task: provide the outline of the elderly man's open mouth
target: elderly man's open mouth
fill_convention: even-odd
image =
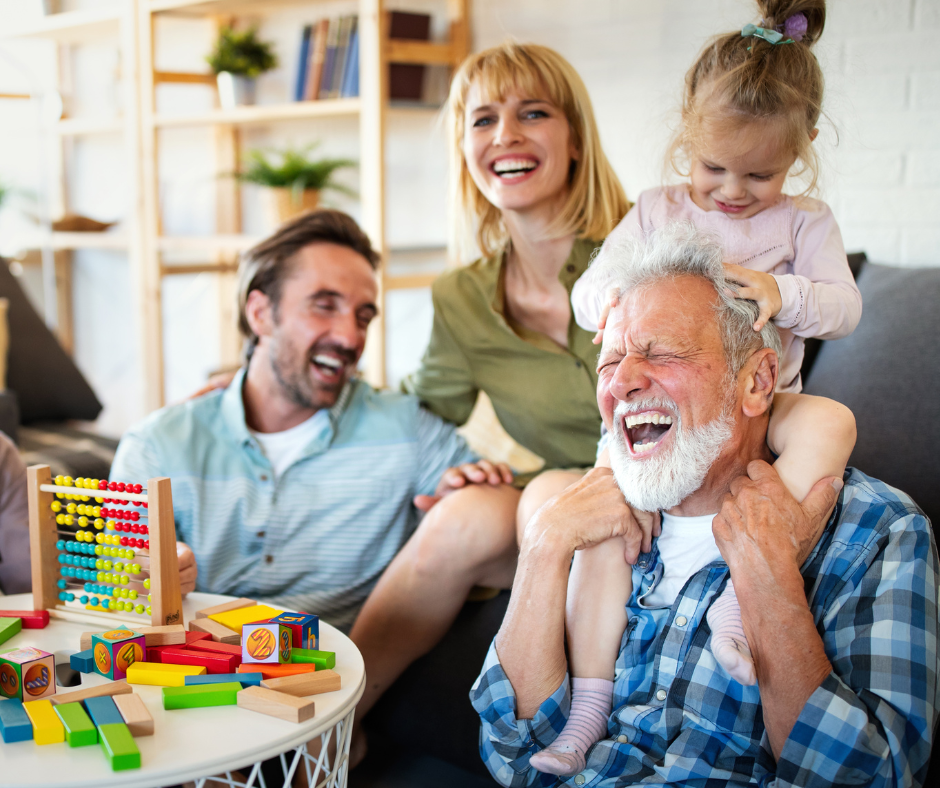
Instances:
[[[661,443],[667,434],[671,431],[673,423],[673,417],[667,413],[653,410],[649,410],[638,413],[627,414],[623,418],[623,427],[631,455],[636,456],[643,456],[649,454],[655,447]]]

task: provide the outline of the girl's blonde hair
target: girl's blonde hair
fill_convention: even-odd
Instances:
[[[504,249],[509,239],[500,211],[487,200],[472,180],[463,153],[467,96],[472,85],[478,83],[484,95],[494,100],[504,100],[509,93],[518,92],[527,97],[544,97],[564,112],[569,124],[573,144],[580,158],[572,162],[568,199],[550,229],[555,238],[574,233],[577,237],[602,240],[625,215],[630,205],[614,171],[602,150],[591,104],[585,85],[573,67],[554,50],[540,45],[508,42],[467,57],[453,78],[447,106],[447,123],[450,140],[451,224],[450,251],[460,259],[469,238],[474,234],[480,250],[487,257]]]
[[[811,48],[822,34],[826,17],[825,0],[757,0],[762,16],[759,27],[783,33],[785,29],[802,31],[800,41],[773,44],[759,37],[736,31],[716,37],[707,45],[686,75],[680,129],[673,138],[667,153],[667,165],[683,176],[688,177],[688,165],[705,131],[737,131],[756,120],[777,125],[784,143],[802,166],[796,175],[808,175],[807,195],[815,188],[819,173],[819,162],[811,140],[822,110],[824,80],[820,66]],[[783,42],[791,37],[783,34]],[[796,17],[789,26],[786,21]]]

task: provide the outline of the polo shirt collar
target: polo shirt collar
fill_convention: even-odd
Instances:
[[[233,438],[238,445],[253,444],[254,440],[247,426],[242,393],[247,367],[242,367],[236,374],[232,381],[222,394],[222,400],[221,409],[224,421]],[[342,416],[348,407],[359,382],[357,378],[351,377],[344,386],[335,404],[327,411],[334,436]]]

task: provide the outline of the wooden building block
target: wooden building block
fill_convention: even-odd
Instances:
[[[162,692],[164,708],[168,710],[229,705],[236,705],[238,693],[242,691],[242,685],[236,681],[216,684],[193,685],[180,687],[164,687]]]
[[[11,743],[31,740],[33,736],[33,728],[29,717],[19,699],[8,699],[0,701],[0,735],[5,743]]]
[[[0,643],[4,643],[22,630],[22,619],[16,617],[12,618],[0,617]]]
[[[46,699],[23,703],[23,708],[29,717],[33,728],[33,740],[40,745],[57,743],[65,741],[65,730],[63,724],[54,710],[51,701]]]
[[[243,686],[260,686],[263,680],[261,673],[230,673],[228,674],[209,674],[197,676],[187,676],[185,679],[185,686],[189,686],[214,683],[238,682]]]
[[[294,648],[291,654],[291,662],[303,664],[315,664],[318,670],[323,669],[331,669],[335,667],[335,652],[307,649]]]
[[[240,646],[241,639],[240,632],[236,632],[223,625],[209,618],[200,618],[189,621],[189,630],[209,634],[213,641]]]
[[[58,693],[50,699],[54,705],[83,701],[93,697],[113,696],[121,694],[128,694],[133,692],[132,687],[124,680],[97,685],[86,686],[72,692]]]
[[[65,729],[65,737],[70,747],[84,746],[98,743],[98,736],[96,727],[83,707],[81,703],[73,702],[74,703],[60,704],[53,707],[60,719]]]
[[[147,627],[140,627],[136,630],[145,636],[147,647],[181,644],[186,643],[186,629],[181,625],[167,625],[169,626]]]
[[[331,692],[341,689],[341,676],[330,668],[314,672],[276,678],[265,679],[261,682],[261,686],[276,691],[295,696],[306,696]]]
[[[149,597],[152,610],[151,626],[183,625],[182,600],[179,579],[177,549],[170,478],[159,477],[147,480],[149,544],[151,586]]]
[[[56,690],[54,654],[31,646],[25,646],[21,648],[0,652],[0,696],[11,698],[19,698],[24,701],[39,700],[54,695]]]
[[[81,673],[87,674],[95,672],[93,649],[89,649],[79,652],[70,655],[70,667],[75,670]]]
[[[313,673],[316,669],[316,665],[312,664],[271,664],[249,663],[242,662],[237,669],[238,673],[260,672],[265,679],[308,673]]]
[[[50,619],[48,610],[42,610],[26,611],[0,610],[0,618],[21,618],[22,629],[40,629],[45,628],[48,624]]]
[[[92,648],[92,641],[93,635],[100,634],[99,630],[94,632],[83,632],[80,637],[80,650],[84,651]]]
[[[92,638],[92,647],[94,654],[95,670],[100,674],[112,680],[119,680],[125,677],[128,666],[146,660],[146,646],[145,637],[135,630],[124,628],[119,628],[100,633],[94,634]]]
[[[252,623],[270,619],[280,615],[283,611],[264,605],[254,605],[224,612],[210,614],[208,618],[227,627],[232,630],[241,633],[242,626],[247,623]]]
[[[114,702],[132,735],[136,737],[141,736],[153,735],[154,729],[154,721],[143,700],[138,694],[131,694],[114,696]]]
[[[219,605],[196,611],[195,616],[196,619],[206,618],[215,614],[223,613],[242,608],[254,606],[258,604],[255,600],[244,598],[240,598]]]
[[[136,663],[128,668],[127,683],[132,684],[179,687],[184,685],[186,675],[201,675],[207,673],[206,667],[147,663]]]
[[[303,722],[313,717],[315,713],[315,702],[261,687],[248,687],[237,694],[237,706],[296,723]]]
[[[113,697],[109,696],[99,696],[86,699],[84,702],[85,708],[95,725],[99,727],[106,724],[123,723],[124,721],[122,716],[118,710]]]
[[[211,639],[211,635],[208,633],[191,630],[185,632],[185,644],[187,647],[193,644],[194,642],[198,642],[202,640]]]
[[[160,656],[162,665],[191,665],[204,667],[208,673],[233,673],[241,662],[239,655],[220,654],[203,651],[199,651],[177,647],[166,647]]]
[[[101,725],[98,730],[102,747],[114,771],[139,768],[141,764],[140,752],[127,725],[123,722]]]
[[[211,652],[211,653],[237,656],[241,661],[242,648],[238,645],[215,641],[210,638],[197,641],[187,644],[186,648],[190,650]]]

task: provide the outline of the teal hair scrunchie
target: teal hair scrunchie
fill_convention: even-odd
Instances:
[[[794,39],[790,38],[784,40],[783,34],[777,31],[760,27],[753,24],[747,24],[742,28],[741,33],[742,37],[758,37],[773,45],[794,43]]]

